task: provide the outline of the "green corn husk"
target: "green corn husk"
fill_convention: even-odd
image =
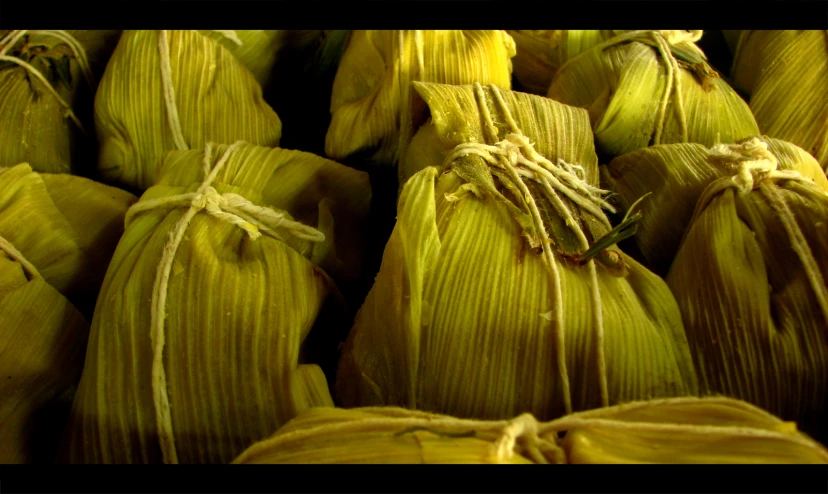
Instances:
[[[822,30],[804,31],[784,31],[742,31],[732,70],[734,86],[744,89],[750,96],[750,107],[763,134],[790,142],[803,148],[814,156],[828,173],[828,86],[828,31]]]
[[[515,54],[515,43],[505,31],[446,30],[408,31],[375,30],[371,31],[352,31],[347,47],[340,62],[332,90],[331,107],[332,120],[327,132],[325,150],[327,155],[333,159],[344,159],[358,152],[373,161],[385,165],[396,164],[399,157],[400,129],[409,126],[408,103],[410,99],[412,81],[423,81],[448,84],[492,83],[506,89],[511,87],[511,59]]]
[[[637,31],[618,36],[571,59],[559,69],[547,93],[548,97],[567,104],[588,109],[599,153],[611,158],[656,144],[691,142],[711,146],[718,142],[729,142],[760,132],[746,102],[709,66],[703,53],[692,41],[677,42],[668,47],[679,68],[676,79],[668,77],[671,64],[661,55],[656,40],[667,39],[656,31]],[[686,115],[682,121],[681,107]]]
[[[91,94],[89,83],[94,84],[90,73],[86,73],[72,48],[59,37],[58,31],[0,31],[0,48],[5,49],[5,56],[29,64],[35,73],[9,60],[0,60],[0,115],[4,116],[0,130],[0,167],[13,166],[26,161],[38,172],[84,174],[90,171],[84,163],[88,162],[94,147],[90,137],[93,132],[90,112],[84,111],[84,97],[91,107]]]
[[[709,464],[782,463],[828,463],[828,450],[796,430],[796,424],[783,421],[746,403],[726,398],[685,398],[637,402],[571,415],[552,422],[538,424],[532,416],[525,415],[509,421],[474,421],[389,407],[346,410],[331,408],[308,410],[291,421],[270,438],[253,445],[235,460],[236,464],[341,463],[432,463],[564,463],[579,464],[638,463]]]
[[[543,241],[529,216],[501,180],[486,174],[482,159],[472,155],[444,164],[446,152],[461,143],[492,142],[482,126],[482,108],[488,109],[499,130],[498,140],[509,132],[505,113],[496,102],[492,87],[482,91],[486,102],[481,106],[475,87],[416,83],[413,87],[431,114],[431,124],[422,127],[405,153],[412,174],[401,193],[396,226],[386,247],[379,275],[351,330],[338,370],[337,395],[343,406],[401,406],[464,417],[504,419],[528,411],[543,419],[561,416],[567,408],[561,368],[565,363],[571,384],[573,410],[593,408],[602,405],[602,379],[607,378],[608,402],[694,394],[696,384],[678,310],[665,283],[626,255],[605,244],[595,265],[600,302],[593,303],[590,268],[579,241],[552,204],[540,203],[560,277],[562,298],[556,298],[548,266],[537,251]],[[502,92],[505,103],[518,125],[544,158],[581,166],[587,183],[597,185],[598,166],[586,111],[524,93]],[[563,199],[592,246],[610,231],[601,220]],[[605,345],[599,345],[593,318],[600,308],[603,315]],[[414,155],[432,157],[431,166],[417,172],[411,165]],[[565,345],[560,345],[554,325],[564,320]],[[605,351],[608,368],[601,370],[600,349]],[[562,303],[562,312],[555,313],[556,302]]]
[[[635,208],[643,215],[634,238],[650,269],[661,275],[666,275],[679,247],[683,235],[692,217],[695,205],[704,190],[713,180],[733,174],[728,170],[709,163],[707,157],[709,149],[700,144],[684,143],[654,146],[635,151],[614,159],[606,167],[604,178],[615,193],[621,208],[626,211],[636,200],[647,195]],[[828,180],[816,160],[798,146],[782,141],[765,137],[759,137],[779,159],[779,170],[795,170],[811,180],[822,190],[828,191]]]
[[[108,263],[124,230],[123,222],[127,209],[138,199],[130,193],[83,178],[62,174],[37,174],[25,163],[6,169],[0,169],[0,235],[13,245],[30,262],[34,265],[45,282],[66,297],[90,319],[104,278]]]
[[[10,257],[0,244],[0,358],[0,463],[53,463],[62,431],[67,419],[74,392],[82,370],[89,325],[73,305],[33,269]]]
[[[182,149],[176,142],[169,118],[170,107],[165,103],[159,44],[160,31],[125,31],[108,65],[95,98],[95,121],[101,146],[98,166],[102,179],[143,190],[154,184],[164,151]],[[220,43],[196,31],[168,31],[167,35],[170,56],[171,78],[185,148],[200,149],[208,142],[231,143],[241,139],[258,145],[277,146],[281,135],[281,120],[263,100],[262,89],[251,72]]]
[[[263,227],[252,227],[253,216],[237,226],[203,211],[192,218],[169,266],[170,277],[163,310],[165,347],[157,349],[154,313],[160,313],[153,296],[164,262],[164,255],[179,221],[189,211],[190,198],[179,207],[158,207],[127,217],[127,229],[111,262],[91,330],[86,365],[74,405],[62,461],[77,463],[206,463],[229,462],[251,443],[264,438],[300,411],[311,406],[333,406],[322,366],[330,365],[349,322],[341,307],[339,293],[329,274],[337,280],[351,280],[360,269],[362,246],[361,232],[370,202],[370,187],[367,175],[308,153],[238,143],[212,184],[218,194],[236,194],[256,205],[284,210],[285,219],[316,226],[324,235],[324,241],[315,243],[295,236],[282,227],[270,226],[276,232],[253,241],[244,228],[267,233]],[[135,207],[153,205],[152,201],[198,190],[205,178],[202,162],[206,151],[175,151],[166,153],[158,183],[147,191]],[[162,436],[157,414],[169,409],[175,458]],[[152,370],[155,358],[163,358],[157,372],[166,374],[166,385],[161,384]],[[211,166],[230,149],[221,144],[208,162]],[[169,406],[157,405],[161,391],[168,392]],[[217,207],[227,215],[234,211],[228,205]]]
[[[795,420],[801,428],[818,439],[825,438],[826,397],[828,393],[828,291],[824,281],[828,275],[828,190],[793,170],[764,178],[759,174],[743,191],[732,176],[711,177],[698,202],[666,279],[680,307],[703,393],[720,393],[746,400],[786,420]],[[763,144],[759,139],[737,144],[746,148]]]
[[[556,72],[566,61],[584,51],[610,39],[616,35],[627,31],[609,30],[514,30],[508,32],[515,41],[517,54],[513,59],[515,77],[524,90],[533,94],[546,95]]]

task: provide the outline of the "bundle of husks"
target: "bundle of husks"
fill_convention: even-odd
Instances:
[[[349,279],[360,269],[361,229],[371,200],[367,175],[308,153],[238,143],[197,151],[174,151],[165,155],[158,184],[150,188],[126,216],[126,230],[108,270],[92,326],[86,364],[73,409],[63,460],[71,462],[137,463],[172,462],[228,462],[255,441],[265,437],[306,407],[332,404],[325,375],[314,362],[319,354],[334,354],[349,323],[338,304],[338,291],[328,273],[337,279]]]
[[[86,172],[82,165],[90,156],[84,152],[94,148],[94,144],[86,138],[92,133],[91,116],[73,110],[76,100],[84,90],[94,89],[95,82],[82,45],[64,31],[20,31],[0,32],[0,115],[4,116],[0,130],[0,166],[13,166],[26,161],[37,171],[55,173],[71,173]]]
[[[399,200],[397,224],[386,247],[380,272],[349,336],[338,371],[337,394],[344,406],[390,405],[467,417],[504,419],[528,411],[545,420],[576,410],[649,397],[679,396],[696,393],[696,380],[678,308],[665,282],[612,246],[620,233],[609,225],[601,207],[609,207],[597,186],[597,159],[586,111],[525,93],[502,92],[496,87],[413,84],[431,112],[431,123],[421,128],[406,151],[409,167],[416,154],[425,167],[406,182]]]
[[[23,164],[7,169],[0,169],[0,463],[52,462],[82,369],[89,327],[84,317],[67,297],[90,314],[108,261],[122,232],[124,215],[129,204],[136,199],[130,194],[74,176],[33,173],[28,165]]]
[[[609,30],[518,30],[508,32],[515,41],[517,53],[513,59],[515,77],[522,88],[531,93],[541,95],[546,94],[557,70],[569,59],[613,37],[627,31]]]
[[[816,158],[824,169],[828,171],[828,86],[828,30],[801,31],[786,30],[782,31],[742,31],[734,60],[732,75],[734,86],[745,90],[750,96],[750,107],[762,132],[766,135],[788,141],[802,147]]]
[[[715,146],[710,152],[708,166],[731,171],[729,176],[707,180],[668,276],[667,281],[680,307],[703,393],[721,393],[751,402],[787,420],[796,420],[802,429],[819,438],[825,434],[828,390],[828,291],[825,280],[828,275],[828,191],[795,169],[779,170],[779,156],[762,140],[754,138],[736,144]]]
[[[746,102],[707,64],[705,54],[694,44],[701,36],[701,31],[632,31],[615,37],[569,60],[557,72],[547,94],[551,98],[564,103],[588,109],[599,151],[610,158],[655,144],[683,142],[695,142],[710,146],[718,142],[730,142],[760,132]]]
[[[525,414],[509,421],[474,421],[395,408],[369,408],[349,410],[322,408],[307,411],[291,421],[270,438],[253,445],[233,462],[244,464],[315,463],[427,463],[539,463],[601,464],[612,463],[796,463],[828,464],[828,450],[796,430],[796,424],[782,421],[772,415],[741,401],[724,398],[678,398],[630,403],[571,415],[551,422],[540,423],[531,415]]]
[[[100,143],[99,169],[102,179],[142,190],[154,184],[164,152],[173,150],[201,149],[208,142],[231,143],[241,139],[264,146],[277,146],[281,135],[281,120],[263,100],[261,87],[252,73],[222,44],[198,31],[125,31],[108,65],[95,98],[95,121]]]
[[[400,129],[410,124],[409,104],[412,80],[449,84],[470,84],[476,82],[495,84],[508,90],[511,86],[511,59],[515,54],[514,40],[504,31],[447,30],[419,31],[352,31],[335,78],[331,98],[331,121],[326,138],[326,154],[333,159],[343,159],[355,153],[381,164],[396,164],[399,156]]]
[[[666,275],[679,247],[683,235],[692,217],[697,201],[706,187],[716,179],[733,176],[730,168],[718,166],[708,161],[709,148],[697,143],[680,143],[654,146],[629,153],[612,160],[606,167],[605,179],[615,193],[622,209],[626,211],[643,196],[648,196],[635,207],[641,216],[634,238],[650,269],[661,275]],[[771,138],[759,137],[778,160],[778,170],[792,170],[811,180],[822,190],[828,191],[828,179],[815,159],[802,149],[792,144]]]

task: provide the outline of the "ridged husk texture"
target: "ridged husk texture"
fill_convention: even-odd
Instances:
[[[325,149],[327,155],[333,159],[343,159],[356,153],[381,164],[396,164],[399,157],[400,127],[407,127],[410,116],[408,112],[412,80],[448,84],[495,84],[508,90],[511,86],[511,59],[515,54],[515,43],[505,31],[459,30],[396,31],[390,30],[370,30],[366,31],[352,31],[348,45],[340,62],[332,90],[331,107],[332,120],[327,132]]]
[[[251,72],[222,44],[196,31],[167,31],[174,100],[185,148],[177,146],[169,118],[170,106],[165,101],[158,31],[125,31],[108,65],[95,98],[95,123],[101,147],[98,166],[103,180],[116,182],[132,188],[143,190],[155,183],[163,154],[170,150],[201,149],[209,142],[230,143],[241,140],[264,146],[277,146],[281,135],[281,120],[263,100],[261,87]]]
[[[83,133],[93,134],[90,115],[79,110],[79,100],[85,97],[91,100],[91,92],[73,51],[59,39],[50,35],[29,33],[24,35],[5,55],[27,62],[46,80],[60,98],[54,96],[43,81],[23,67],[8,61],[0,61],[0,167],[10,167],[24,162],[29,163],[35,171],[51,173],[86,173],[90,167],[84,163],[88,157],[84,146],[92,148],[93,144],[86,139]],[[74,121],[67,114],[70,109],[78,120]],[[10,31],[0,31],[0,38],[8,35]]]
[[[661,35],[653,31],[638,31],[618,36],[571,59],[558,70],[547,93],[548,97],[566,104],[588,109],[599,153],[611,158],[655,144],[694,142],[710,146],[718,142],[729,142],[760,132],[747,104],[707,63],[703,52],[691,41],[668,43],[667,58],[675,58],[679,70],[672,69],[655,42]],[[676,77],[668,77],[671,69]]]
[[[545,420],[565,413],[565,395],[560,367],[567,368],[572,391],[572,409],[579,410],[602,406],[601,379],[607,378],[610,403],[643,398],[693,394],[697,389],[677,306],[664,282],[615,248],[602,252],[596,265],[600,304],[592,304],[590,265],[577,262],[582,248],[558,211],[548,204],[543,206],[544,224],[551,237],[562,295],[556,297],[548,266],[531,244],[538,241],[527,224],[527,214],[517,212],[508,189],[485,174],[482,159],[472,154],[442,166],[444,150],[466,142],[489,142],[481,114],[488,110],[499,130],[499,140],[508,134],[507,119],[490,86],[476,94],[475,87],[415,83],[416,90],[427,104],[438,139],[433,148],[416,151],[416,137],[408,151],[434,157],[433,165],[416,173],[403,187],[398,206],[397,222],[384,253],[379,275],[357,318],[344,349],[338,375],[337,395],[343,406],[400,406],[463,417],[504,419],[528,411]],[[528,94],[500,91],[510,114],[541,155],[554,162],[559,159],[581,166],[587,183],[596,185],[598,177],[597,161],[586,111]],[[564,198],[577,223],[592,242],[607,233],[605,225]],[[599,345],[594,318],[599,306],[603,314],[604,345]],[[606,355],[607,372],[600,371],[598,354],[603,350]],[[551,326],[564,324],[560,336]],[[565,332],[565,346],[557,343]]]
[[[828,171],[828,88],[828,30],[801,31],[795,30],[779,31],[742,31],[731,74],[736,87],[743,88],[750,96],[750,107],[763,134],[796,144],[815,156],[824,170]]]
[[[634,202],[643,196],[650,194],[635,207],[642,215],[634,238],[649,267],[657,273],[666,275],[679,247],[683,235],[692,217],[697,202],[706,187],[715,180],[732,174],[731,170],[709,163],[708,158],[709,148],[697,143],[680,143],[654,146],[629,153],[612,160],[606,168],[605,178],[614,192],[622,209],[626,211]],[[816,160],[801,148],[790,143],[766,137],[759,137],[778,159],[778,169],[783,170],[794,170],[813,181],[820,189],[828,191],[828,180]]]
[[[517,53],[513,59],[515,78],[525,91],[535,94],[542,95],[546,94],[557,70],[569,59],[625,31],[611,30],[513,30],[508,32],[515,41]]]
[[[568,463],[572,464],[665,463],[681,464],[702,463],[733,464],[756,463],[828,464],[828,450],[796,430],[796,424],[783,421],[747,403],[727,398],[680,398],[637,402],[574,414],[548,423],[539,423],[529,414],[507,421],[474,421],[389,407],[354,409],[317,408],[302,413],[271,437],[252,446],[233,462],[243,464],[276,464],[299,463],[335,464],[374,463],[478,464],[489,463]]]
[[[828,392],[828,290],[824,281],[828,276],[828,192],[806,179],[756,178],[752,189],[746,192],[736,188],[731,177],[713,178],[701,196],[666,279],[680,306],[702,393],[720,393],[749,401],[787,420],[796,420],[802,429],[820,439],[825,439],[826,399]]]
[[[338,290],[323,268],[345,279],[358,267],[361,247],[358,233],[370,203],[370,184],[365,174],[307,153],[242,144],[233,151],[211,185],[220,194],[235,194],[257,205],[283,210],[288,219],[317,227],[326,237],[318,244],[278,231],[282,240],[267,235],[254,240],[243,229],[204,211],[195,215],[183,232],[182,242],[172,254],[164,308],[156,308],[159,269],[181,217],[189,213],[189,207],[157,207],[128,217],[127,230],[111,262],[93,322],[86,364],[74,406],[63,461],[117,463],[206,463],[229,462],[250,444],[265,437],[306,407],[332,404],[325,375],[317,363],[334,352],[349,324],[338,302]],[[154,200],[197,191],[205,179],[202,163],[204,151],[172,151],[165,156],[160,181],[143,195],[136,207]],[[169,410],[171,437],[160,437],[159,413]],[[165,440],[173,440],[177,460],[160,449]],[[156,311],[167,314],[160,332],[156,335]],[[212,163],[229,150],[227,146],[216,146]],[[167,392],[168,405],[157,405],[160,392]],[[161,371],[167,376],[165,386],[156,379]],[[161,334],[166,335],[163,349],[156,346]],[[157,360],[162,368],[152,369]]]
[[[6,169],[0,169],[0,236],[10,242],[31,263],[35,266],[44,280],[71,301],[90,319],[110,260],[124,230],[123,222],[127,209],[138,199],[130,193],[83,178],[62,174],[37,174],[25,163]]]

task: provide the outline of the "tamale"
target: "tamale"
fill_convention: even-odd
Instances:
[[[640,198],[646,196],[635,209],[643,215],[634,238],[650,269],[665,276],[678,250],[683,235],[692,217],[696,203],[707,186],[715,180],[733,174],[727,167],[716,166],[708,161],[709,148],[692,142],[654,146],[628,153],[612,160],[605,168],[605,178],[623,210],[628,210],[630,206]],[[777,158],[779,170],[792,170],[811,180],[820,189],[828,191],[828,180],[816,160],[801,148],[786,142],[770,138],[757,136]]]
[[[74,404],[62,460],[77,463],[227,463],[253,442],[264,438],[305,407],[333,405],[326,378],[315,357],[334,354],[350,323],[340,307],[338,290],[332,279],[349,279],[360,268],[361,242],[359,232],[371,200],[367,175],[308,153],[238,143],[206,147],[203,151],[171,151],[165,155],[159,180],[126,215],[126,231],[111,262],[92,324],[86,364]]]
[[[557,463],[586,464],[627,463],[727,463],[734,464],[757,463],[828,463],[828,450],[798,431],[795,423],[785,422],[747,403],[727,398],[674,398],[629,403],[570,415],[551,422],[539,423],[529,414],[502,421],[477,421],[389,407],[353,409],[317,408],[302,413],[268,439],[252,445],[233,462],[239,464],[333,463]]]
[[[665,283],[612,245],[611,227],[601,208],[608,206],[598,185],[597,161],[587,111],[523,93],[501,91],[495,86],[452,86],[417,82],[413,86],[430,112],[433,137],[419,144],[416,135],[405,155],[433,156],[432,165],[415,173],[403,187],[397,210],[397,223],[386,247],[377,279],[356,319],[343,352],[337,379],[337,396],[343,406],[400,406],[467,418],[504,419],[528,411],[545,420],[568,412],[647,397],[679,396],[696,393],[696,383],[678,309]]]
[[[826,171],[828,171],[828,88],[828,30],[799,31],[795,30],[775,31],[760,31],[742,31],[733,64],[732,75],[735,86],[743,89],[750,94],[750,107],[763,134],[796,144],[812,154]]]
[[[138,199],[130,193],[83,178],[64,174],[37,174],[25,163],[6,169],[0,169],[0,235],[13,245],[30,262],[34,265],[45,282],[69,299],[90,320],[104,278],[108,263],[124,230],[123,222],[127,209]]]
[[[0,31],[0,116],[2,120],[0,127],[0,167],[13,166],[23,162],[29,163],[37,171],[55,173],[87,173],[82,163],[86,163],[95,144],[88,140],[93,131],[90,118],[85,118],[84,112],[76,112],[76,100],[96,84],[83,49],[76,40],[62,31]]]
[[[495,84],[504,89],[511,88],[511,59],[515,54],[515,43],[505,31],[459,30],[396,31],[390,30],[370,30],[366,31],[352,31],[345,51],[339,64],[333,87],[330,107],[332,118],[326,137],[325,152],[331,159],[344,159],[356,153],[378,164],[395,165],[399,157],[400,129],[406,127],[410,119],[408,111],[412,80],[449,84]]]
[[[740,143],[715,146],[708,157],[718,167],[731,169],[730,175],[713,180],[702,193],[666,279],[681,309],[702,392],[723,394],[748,401],[786,420],[795,420],[802,429],[818,439],[825,439],[826,398],[828,394],[828,292],[825,281],[828,271],[828,192],[796,170],[779,170],[778,158],[764,141],[754,138]]]
[[[533,94],[544,95],[546,94],[557,70],[569,59],[625,31],[611,30],[514,30],[508,32],[514,40],[516,45],[516,54],[513,60],[515,78],[523,89]]]
[[[163,153],[172,150],[202,149],[207,142],[232,143],[239,139],[265,146],[277,146],[281,135],[281,120],[263,100],[262,89],[251,72],[220,43],[196,31],[125,31],[108,65],[95,98],[95,122],[101,147],[98,166],[102,179],[133,188],[144,190],[154,183]]]
[[[67,299],[45,281],[36,268],[0,233],[0,463],[50,463],[54,461],[63,428],[67,420],[74,392],[81,373],[89,326],[83,317]],[[47,230],[39,231],[49,237]]]
[[[701,31],[632,31],[615,37],[572,58],[559,69],[547,92],[547,96],[563,103],[588,109],[599,153],[610,158],[653,145],[681,142],[693,142],[711,146],[717,142],[731,142],[750,135],[758,134],[759,130],[747,104],[709,65],[704,54],[694,42],[700,39]]]

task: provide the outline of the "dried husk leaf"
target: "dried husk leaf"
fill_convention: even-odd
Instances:
[[[333,406],[320,359],[333,355],[349,323],[342,309],[337,288],[317,261],[346,279],[359,267],[360,245],[358,225],[364,223],[371,194],[367,175],[308,153],[243,144],[232,154],[211,185],[221,194],[235,192],[255,204],[285,210],[294,220],[318,227],[327,234],[322,246],[286,235],[284,241],[267,236],[251,241],[242,229],[201,212],[193,218],[174,257],[167,293],[164,358],[175,444],[179,463],[227,463],[253,442],[266,437],[301,410],[310,406]],[[75,402],[63,460],[76,463],[155,463],[162,462],[151,375],[153,355],[150,336],[152,292],[161,255],[172,229],[187,210],[160,208],[134,215],[109,267],[91,331],[87,362]],[[159,182],[142,196],[141,202],[197,190],[204,179],[201,151],[173,151],[166,155]],[[222,145],[215,149],[216,158],[228,148]]]
[[[556,72],[567,60],[625,31],[609,30],[513,30],[508,32],[515,41],[517,54],[513,59],[515,77],[524,90],[533,94],[546,95]]]
[[[125,31],[108,65],[95,98],[95,122],[101,147],[98,166],[102,179],[144,191],[155,182],[163,153],[176,148],[163,95],[158,31]],[[281,121],[274,111],[262,99],[262,89],[251,72],[221,44],[197,31],[168,31],[172,80],[183,137],[190,149],[201,149],[207,142],[230,143],[240,140],[264,146],[277,146],[281,135]]]
[[[400,129],[410,126],[409,104],[412,80],[449,84],[495,84],[508,90],[511,86],[511,59],[515,54],[515,43],[505,31],[455,30],[400,31],[384,30],[368,31],[353,31],[339,65],[332,92],[331,107],[332,120],[327,132],[325,150],[327,155],[333,159],[343,159],[358,152],[378,164],[395,165],[399,157]],[[422,68],[419,64],[418,45],[422,50]]]
[[[657,273],[666,275],[679,247],[683,235],[692,217],[696,203],[708,185],[719,178],[733,175],[731,171],[708,162],[707,157],[709,149],[701,144],[691,143],[681,143],[654,146],[629,153],[614,159],[607,165],[605,178],[616,195],[619,204],[624,211],[640,197],[649,194],[637,207],[643,217],[639,223],[635,239],[640,250],[646,259],[648,267]],[[828,191],[828,180],[817,161],[801,148],[790,143],[758,135],[761,141],[767,143],[771,152],[778,158],[779,170],[796,170],[822,190]]]
[[[680,115],[673,94],[669,98],[659,143],[655,139],[660,105],[668,83],[667,64],[655,47],[648,44],[651,38],[643,34],[641,39],[619,42],[610,46],[596,46],[571,59],[557,72],[547,93],[548,97],[569,105],[586,108],[589,112],[599,153],[611,158],[656,144],[683,142]],[[686,117],[687,141],[711,146],[718,142],[731,142],[760,132],[746,102],[705,62],[703,53],[693,43],[685,42],[670,47],[679,62],[682,98]]]
[[[790,211],[816,263],[814,276],[828,278],[828,192],[808,183],[785,180],[762,182],[760,188],[745,194],[726,186],[731,178],[723,178],[709,185],[700,200],[666,279],[680,306],[702,392],[724,394],[746,400],[784,419],[798,421],[800,428],[819,439],[825,435],[826,397],[828,393],[828,314],[818,301],[818,294],[826,298],[824,282],[817,289],[808,278],[809,267],[805,265],[781,219],[782,212],[770,199],[764,188],[771,187]]]
[[[22,164],[0,171],[0,236],[11,242],[22,255],[36,267],[45,281],[66,297],[90,319],[103,281],[108,263],[124,230],[123,222],[127,209],[138,199],[130,193],[83,178],[62,174],[41,174],[33,172],[29,164]]]
[[[53,173],[88,173],[84,146],[92,146],[77,124],[68,116],[66,107],[48,90],[43,82],[19,65],[3,61],[0,65],[0,167],[9,167],[25,162],[30,164],[35,171]],[[65,103],[75,110],[87,132],[92,133],[91,119],[84,119],[84,112],[77,111],[79,99],[89,90],[77,61],[70,48],[54,37],[41,35],[25,35],[6,55],[17,58],[32,56],[27,62],[42,74]],[[69,85],[50,68],[50,64],[57,66],[63,58],[68,62]],[[0,37],[5,36],[8,31],[0,31]]]
[[[89,326],[85,319],[69,301],[39,275],[28,272],[0,249],[0,360],[0,463],[53,463],[63,429],[67,420],[73,397],[82,369]],[[5,222],[0,220],[0,229]]]
[[[553,314],[553,293],[548,270],[525,236],[525,224],[515,212],[516,205],[498,198],[498,194],[511,194],[479,172],[482,160],[471,156],[442,169],[442,159],[414,174],[403,187],[398,206],[397,223],[384,252],[381,270],[346,342],[338,374],[337,395],[343,406],[388,405],[482,419],[503,419],[528,411],[545,420],[565,413],[556,355],[557,341],[549,320],[565,316],[567,370],[572,384],[572,403],[575,410],[600,407],[599,378],[587,267],[565,260],[581,251],[578,242],[555,210],[545,212],[562,280],[564,314]],[[597,268],[604,318],[610,402],[614,403],[651,396],[673,396],[695,393],[695,382],[676,304],[662,280],[614,248],[621,268],[600,262]],[[501,92],[512,114],[539,153],[554,161],[558,158],[583,166],[588,183],[597,184],[597,162],[586,112],[541,97],[511,92]],[[472,87],[417,83],[414,87],[429,105],[434,130],[447,143],[483,141],[480,112]],[[567,202],[592,242],[607,232],[606,226]],[[486,102],[496,123],[502,118],[489,88]],[[440,151],[422,151],[425,156],[437,155]]]
[[[802,31],[797,30],[765,31],[743,31],[734,60],[732,75],[736,87],[742,88],[750,94],[750,107],[763,134],[790,142],[803,148],[815,157],[824,170],[828,171],[828,70],[828,31],[822,30]]]

